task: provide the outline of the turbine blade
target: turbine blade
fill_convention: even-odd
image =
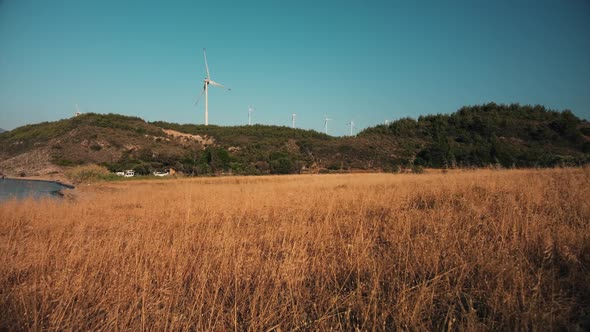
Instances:
[[[221,88],[225,88],[224,86],[214,81],[210,80],[209,83],[210,84],[214,86],[221,87]]]
[[[198,104],[203,95],[205,91],[205,86],[204,84],[203,89],[200,94],[195,103],[195,106],[198,106]]]
[[[210,77],[209,70],[207,60],[206,54],[206,50],[207,49],[203,48],[204,58],[206,68],[207,76],[208,80]]]

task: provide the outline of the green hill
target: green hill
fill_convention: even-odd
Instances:
[[[506,167],[543,167],[564,164],[578,164],[587,163],[590,150],[590,124],[585,120],[578,119],[570,110],[560,112],[548,110],[542,106],[500,105],[492,103],[480,106],[464,107],[451,115],[432,115],[420,117],[416,120],[410,119],[401,119],[387,126],[378,126],[364,130],[359,136],[370,137],[373,141],[392,140],[397,144],[403,146],[405,151],[415,153],[413,163],[430,167],[465,166],[484,166],[492,164],[500,164]]]
[[[84,114],[74,118],[25,126],[0,134],[0,171],[9,174],[43,174],[61,172],[68,167],[83,164],[101,164],[112,170],[135,169],[140,175],[171,167],[186,174],[197,175],[216,173],[249,174],[280,174],[304,172],[364,170],[389,171],[419,167],[465,167],[495,165],[510,167],[548,167],[558,165],[578,165],[590,162],[590,124],[568,111],[559,112],[545,109],[541,106],[499,105],[491,103],[482,106],[465,107],[452,114],[423,116],[416,119],[401,119],[386,126],[382,125],[366,129],[354,137],[332,137],[315,131],[263,125],[225,127],[219,126],[185,125],[163,122],[146,122],[140,118],[111,114]]]

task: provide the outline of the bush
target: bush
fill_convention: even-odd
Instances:
[[[58,166],[63,166],[65,167],[79,165],[82,163],[79,161],[74,161],[63,158],[57,157],[56,157],[52,159],[52,163]]]
[[[237,174],[241,174],[244,172],[244,168],[242,163],[236,162],[230,162],[229,165],[230,168],[233,173]]]
[[[142,162],[138,164],[133,166],[132,168],[137,175],[148,175],[152,173],[155,170],[150,163]]]
[[[418,174],[420,174],[424,172],[424,168],[422,166],[416,165],[412,167],[412,172]]]
[[[340,170],[342,169],[341,164],[338,164],[334,163],[327,166],[328,171],[329,170],[334,171]]]
[[[101,166],[95,165],[87,165],[83,166],[78,166],[68,170],[65,173],[66,177],[71,181],[75,183],[88,182],[93,182],[111,180],[118,179],[119,177],[111,172],[106,168]]]
[[[293,165],[292,161],[288,158],[282,158],[274,160],[270,162],[271,173],[276,174],[288,174],[292,173],[293,169]]]

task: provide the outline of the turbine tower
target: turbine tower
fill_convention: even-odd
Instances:
[[[255,110],[252,105],[249,105],[248,108],[248,125],[251,126],[251,113]]]
[[[76,109],[75,116],[77,116],[81,115],[80,108],[79,110],[78,104],[75,104]]]
[[[205,63],[207,77],[204,80],[203,90],[202,91],[199,97],[200,98],[204,93],[205,97],[205,124],[207,127],[208,123],[208,87],[210,84],[214,86],[220,87],[229,91],[230,89],[225,88],[224,86],[210,79],[210,75],[207,61],[206,52],[205,48],[203,48],[204,59]],[[198,104],[199,100],[194,104]]]
[[[295,119],[297,114],[296,113],[292,113],[292,128],[295,128]]]
[[[350,127],[350,136],[353,136],[353,129],[355,129],[355,125],[354,121],[350,121],[348,124]]]
[[[328,132],[328,121],[329,121],[333,120],[331,119],[326,116],[324,118],[325,133],[327,136]]]

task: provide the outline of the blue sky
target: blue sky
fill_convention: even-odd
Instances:
[[[25,124],[69,118],[74,112],[76,103],[83,112],[114,113],[138,116],[150,121],[159,120],[182,123],[204,123],[204,102],[195,107],[205,73],[202,48],[206,47],[212,79],[231,88],[231,92],[210,88],[210,124],[235,125],[247,123],[247,105],[254,105],[253,123],[290,125],[291,113],[297,113],[297,127],[322,131],[324,113],[330,117],[330,135],[345,135],[348,131],[346,123],[354,120],[359,129],[402,117],[453,112],[462,106],[491,102],[504,103],[541,104],[554,109],[570,109],[579,116],[590,120],[590,2],[582,0],[500,1],[228,1],[172,1],[0,0],[0,128],[11,129]]]

